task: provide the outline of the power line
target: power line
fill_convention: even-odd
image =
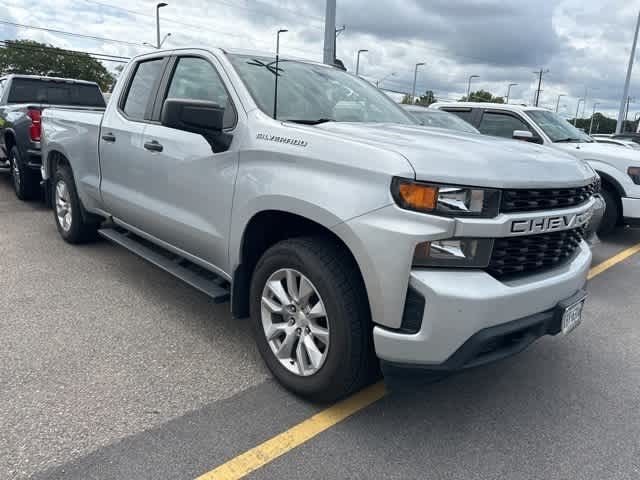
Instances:
[[[16,23],[12,22],[2,19],[0,19],[0,24],[10,25],[22,28],[44,31],[65,35],[108,42],[117,43],[133,46],[143,46],[142,44],[120,40],[113,39],[94,36],[76,33],[53,29],[42,27],[35,26]]]

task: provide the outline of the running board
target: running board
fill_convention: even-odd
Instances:
[[[224,303],[230,299],[230,290],[228,282],[219,276],[179,256],[165,250],[123,229],[117,228],[104,228],[97,231],[101,236],[123,247],[202,292],[212,298],[215,303]]]

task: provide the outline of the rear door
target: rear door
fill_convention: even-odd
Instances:
[[[166,127],[154,122],[148,126],[144,133],[143,147],[147,148],[146,154],[147,162],[152,163],[162,177],[162,190],[154,191],[154,199],[157,216],[161,220],[155,227],[154,232],[161,239],[207,262],[224,270],[228,260],[227,244],[232,206],[233,191],[238,164],[238,139],[234,138],[230,145],[210,143],[201,135]],[[234,135],[238,121],[236,106],[238,102],[231,95],[232,88],[219,61],[211,54],[194,51],[194,54],[185,54],[175,57],[169,66],[165,82],[156,102],[155,119],[160,120],[163,104],[166,99],[198,100],[212,102],[225,109],[225,133],[230,136]]]
[[[112,99],[118,103],[107,109],[100,132],[99,145],[102,178],[101,183],[102,198],[108,212],[127,223],[145,231],[151,231],[155,221],[157,206],[153,199],[166,189],[166,176],[164,170],[155,159],[148,155],[143,145],[143,132],[151,122],[155,98],[170,56],[160,56],[141,60],[129,68],[126,82],[119,99]]]

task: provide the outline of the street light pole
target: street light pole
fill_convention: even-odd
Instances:
[[[279,67],[279,59],[280,39],[280,35],[289,31],[286,29],[280,29],[277,33],[276,59],[275,64],[275,82],[274,99],[274,103],[273,116],[274,120],[277,119],[278,93],[278,89]]]
[[[470,100],[471,83],[472,79],[476,78],[480,78],[479,75],[471,75],[468,80],[468,84],[466,100],[468,103]]]
[[[625,106],[625,102],[629,95],[629,91],[631,78],[635,57],[636,48],[638,36],[640,29],[640,13],[639,11],[632,47],[628,67],[626,79],[622,98],[620,106],[616,128],[616,133],[618,134],[622,132],[623,124],[623,119]]]
[[[359,49],[357,53],[356,73],[356,77],[357,76],[359,75],[360,57],[361,54],[369,51],[366,49]]]
[[[412,104],[415,102],[416,89],[417,81],[417,77],[418,69],[420,66],[424,66],[426,64],[423,62],[415,64],[414,77],[413,83],[411,100]]]
[[[565,94],[559,94],[557,99],[556,112],[557,113],[558,113],[560,104],[560,99],[565,96],[567,95]]]
[[[511,88],[514,86],[518,86],[520,84],[514,83],[512,83],[508,85],[508,88],[506,98],[506,102],[504,103],[508,104],[509,102]]]
[[[596,109],[599,104],[600,103],[594,103],[592,116],[591,118],[589,130],[589,135],[593,134],[592,133],[593,126]]]
[[[163,2],[156,4],[156,30],[157,36],[156,49],[160,49],[162,45],[160,27],[160,8],[162,8],[168,6],[168,4]]]
[[[580,105],[584,100],[582,98],[578,100],[577,108],[576,113],[574,120],[574,128],[577,124],[577,118],[579,113]]]

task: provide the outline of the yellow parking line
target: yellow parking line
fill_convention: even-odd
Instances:
[[[234,458],[197,478],[196,480],[238,480],[315,437],[319,434],[381,399],[386,395],[384,384],[379,382],[328,408],[257,446]],[[591,269],[587,278],[591,279],[635,254],[640,252],[640,244],[623,251]]]
[[[638,244],[625,250],[605,261],[594,267],[590,270],[588,275],[588,279],[591,279],[623,261],[635,254],[640,252],[640,244]]]
[[[383,383],[379,382],[328,408],[246,452],[234,458],[213,470],[200,476],[196,480],[233,480],[241,478],[306,442],[317,435],[384,397],[386,393]]]

